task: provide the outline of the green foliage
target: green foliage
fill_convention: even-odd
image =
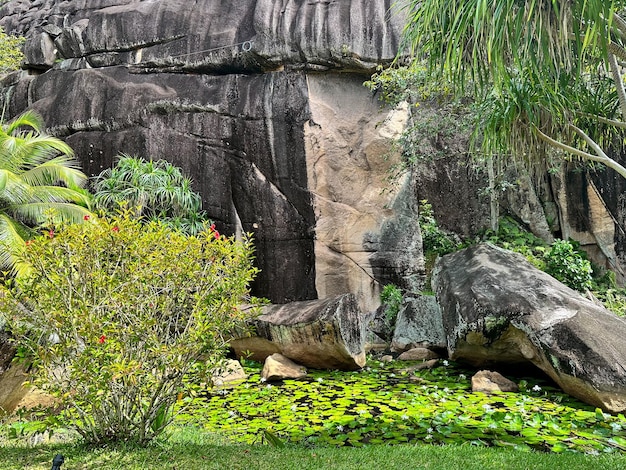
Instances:
[[[472,0],[406,0],[402,2],[408,18],[404,33],[405,44],[414,55],[428,58],[428,73],[437,80],[446,79],[454,83],[454,93],[464,93],[469,83],[479,105],[475,137],[477,148],[489,155],[542,164],[547,157],[565,152],[587,160],[601,162],[626,177],[626,170],[603,151],[614,145],[623,146],[624,132],[616,97],[622,90],[621,70],[614,57],[625,57],[626,24],[618,14],[625,5],[624,1]],[[626,97],[620,99],[623,114],[626,108]]]
[[[403,301],[403,296],[400,288],[393,284],[388,284],[383,287],[380,297],[382,303],[385,307],[385,314],[390,324],[394,325],[401,306]]]
[[[252,249],[250,240],[234,241],[208,228],[191,237],[155,221],[143,224],[128,211],[110,219],[88,219],[88,223],[68,225],[49,230],[31,242],[23,256],[34,268],[30,275],[14,279],[2,299],[2,306],[20,346],[27,349],[38,373],[33,383],[57,397],[66,407],[66,420],[89,442],[100,443],[119,440],[131,440],[145,444],[161,433],[174,417],[173,405],[193,387],[187,376],[203,378],[220,359],[233,332],[243,331],[252,311],[240,309],[241,302],[248,301],[248,286],[257,271],[251,264]]]
[[[596,283],[593,290],[594,296],[600,300],[604,305],[607,308],[619,316],[626,317],[626,288],[607,287],[606,284]]]
[[[584,291],[592,287],[592,269],[591,264],[587,259],[582,256],[580,252],[576,251],[572,243],[564,240],[555,240],[551,246],[550,250],[545,254],[546,272],[555,278],[572,288],[580,291]]]
[[[43,132],[43,122],[40,116],[30,110],[8,123],[0,123],[0,243],[3,247],[0,251],[0,267],[20,275],[29,272],[29,265],[20,261],[20,256],[25,248],[25,241],[35,235],[33,229],[47,222],[82,222],[85,216],[89,215],[90,195],[82,188],[88,178],[80,171],[78,161],[74,159],[72,149],[62,141]]]
[[[499,220],[497,233],[489,231],[483,236],[484,240],[488,241],[498,246],[524,255],[529,262],[539,269],[545,271],[545,264],[544,257],[549,248],[547,243],[522,227],[509,217],[505,217]]]
[[[424,160],[430,160],[456,152],[465,152],[466,148],[460,142],[466,141],[465,136],[470,133],[471,113],[467,97],[456,97],[452,90],[452,85],[449,81],[429,76],[424,61],[414,60],[405,66],[395,65],[385,69],[379,69],[364,85],[372,91],[380,92],[383,101],[395,107],[403,102],[407,103],[410,117],[407,127],[396,142],[401,152],[403,167],[410,166]]]
[[[0,77],[8,72],[19,69],[21,62],[24,58],[21,48],[25,40],[25,38],[19,36],[7,35],[4,31],[2,27],[0,27]]]
[[[454,251],[458,249],[459,245],[452,236],[440,229],[434,216],[432,206],[425,200],[421,200],[419,208],[419,223],[422,236],[424,253],[429,254],[443,255]]]
[[[125,155],[120,155],[116,164],[113,168],[105,170],[95,178],[93,185],[96,207],[114,213],[125,203],[131,208],[136,208],[136,215],[147,220],[159,220],[172,227],[178,228],[189,234],[195,234],[202,230],[206,217],[201,209],[202,201],[200,195],[192,190],[192,181],[183,175],[181,170],[164,160],[148,161],[142,158]]]
[[[500,221],[498,233],[488,232],[484,238],[494,244],[501,247],[524,255],[529,262],[575,290],[585,291],[593,287],[593,272],[591,264],[586,258],[584,252],[578,249],[578,245],[572,242],[556,239],[551,246],[523,228],[513,220],[509,218],[504,218]]]
[[[350,446],[354,447],[410,443],[454,444],[467,443],[477,446],[502,446],[526,451],[531,449],[558,452],[602,453],[626,449],[626,419],[623,415],[611,416],[583,404],[541,381],[529,378],[520,381],[520,393],[483,394],[471,392],[470,372],[453,363],[443,361],[440,367],[412,372],[408,364],[371,362],[362,372],[331,372],[313,371],[306,380],[285,380],[281,383],[269,384],[259,379],[259,368],[253,368],[246,384],[233,389],[216,389],[204,397],[191,398],[192,405],[180,419],[183,423],[196,423],[214,432],[222,433],[244,442],[255,442],[267,431],[285,441],[310,445]]]

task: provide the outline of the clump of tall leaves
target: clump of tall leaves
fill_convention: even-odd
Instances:
[[[25,40],[22,36],[7,35],[1,26],[0,29],[0,76],[11,71],[19,69],[21,62],[24,57],[21,49]]]
[[[201,207],[202,203],[201,196],[193,191],[191,179],[184,176],[181,169],[164,160],[147,160],[143,158],[121,154],[114,168],[106,169],[93,180],[94,197],[97,208],[114,213],[124,204],[135,210],[136,214],[148,220],[159,220],[172,227],[176,227],[190,234],[201,232],[206,217]]]
[[[4,291],[2,306],[22,350],[32,361],[36,371],[35,384],[58,398],[65,407],[69,423],[90,443],[130,440],[145,444],[161,433],[174,417],[172,410],[177,400],[189,392],[190,382],[184,377],[205,375],[221,359],[232,332],[241,332],[252,313],[239,307],[248,297],[248,287],[257,271],[252,265],[252,245],[249,239],[239,241],[221,236],[209,227],[192,237],[156,221],[142,223],[127,211],[111,219],[90,219],[83,224],[75,224],[49,230],[29,244],[23,258],[35,268],[30,275],[17,278]]]

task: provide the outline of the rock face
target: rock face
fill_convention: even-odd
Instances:
[[[393,338],[391,345],[391,349],[395,351],[405,351],[412,348],[421,347],[439,349],[444,349],[447,347],[446,336],[443,325],[441,312],[435,296],[422,295],[414,298],[408,298],[404,300],[403,305],[397,316]]]
[[[279,353],[297,363],[310,368],[321,369],[355,370],[364,366],[366,360],[364,346],[364,327],[355,297],[351,293],[331,299],[295,302],[282,305],[272,305],[263,308],[263,313],[255,322],[255,336],[232,341],[231,345],[237,356],[247,356],[255,360],[262,361],[274,353]]]
[[[502,363],[532,363],[548,374],[565,392],[586,402],[612,412],[623,412],[626,408],[626,350],[623,346],[623,339],[626,335],[626,322],[535,268],[520,255],[486,244],[481,244],[440,258],[435,267],[433,283],[442,312],[450,357],[479,366]]]
[[[253,232],[261,272],[254,286],[255,293],[277,303],[330,297],[349,292],[357,293],[361,307],[368,310],[378,304],[378,282],[423,283],[420,240],[410,184],[385,193],[387,171],[397,157],[390,153],[392,138],[401,131],[407,118],[407,109],[386,109],[362,84],[377,65],[390,62],[396,53],[404,18],[397,12],[389,12],[393,0],[341,0],[305,2],[292,0],[239,0],[233,3],[216,0],[42,0],[35,2],[10,0],[0,5],[0,23],[6,30],[27,35],[25,72],[7,77],[0,86],[0,106],[6,106],[9,118],[31,107],[42,114],[50,132],[65,139],[75,150],[86,172],[93,175],[112,165],[114,156],[120,152],[169,160],[190,175],[208,213],[222,233]],[[410,233],[403,229],[413,222]]]

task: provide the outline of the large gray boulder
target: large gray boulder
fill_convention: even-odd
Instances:
[[[409,297],[405,299],[397,317],[391,345],[392,350],[399,352],[408,350],[412,348],[421,347],[437,349],[445,349],[447,345],[440,307],[434,295],[420,295],[415,297]]]
[[[626,321],[618,317],[534,267],[521,255],[486,244],[481,244],[441,257],[436,264],[433,276],[433,284],[442,312],[450,357],[480,367],[497,364],[532,363],[544,371],[567,393],[610,412],[623,412],[626,408],[626,349],[623,342],[626,337]]]
[[[364,367],[366,360],[365,354],[364,327],[361,314],[354,296],[349,293],[332,299],[295,302],[282,305],[272,305],[264,307],[262,315],[254,322],[255,336],[237,339],[230,343],[238,357],[248,357],[262,362],[271,355],[278,353],[297,363],[310,368],[321,369],[355,370]]]

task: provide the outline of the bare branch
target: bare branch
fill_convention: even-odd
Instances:
[[[616,57],[613,53],[609,51],[608,56],[612,77],[615,85],[619,100],[622,117],[622,119],[626,119],[626,89],[625,91],[620,69],[617,63]]]
[[[624,167],[614,160],[607,156],[605,152],[583,131],[579,128],[570,124],[569,127],[585,141],[596,153],[596,155],[581,150],[561,142],[557,141],[544,133],[536,127],[532,127],[540,138],[551,146],[555,148],[579,157],[586,160],[593,161],[601,163],[614,170],[623,177],[626,178],[626,168]]]

